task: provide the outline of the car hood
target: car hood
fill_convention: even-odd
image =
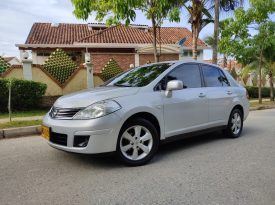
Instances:
[[[54,105],[55,107],[66,108],[75,108],[86,107],[96,102],[104,100],[109,99],[125,96],[132,95],[136,94],[140,88],[134,87],[98,87],[94,89],[90,89],[82,91],[81,91],[67,95],[61,97],[56,101]]]

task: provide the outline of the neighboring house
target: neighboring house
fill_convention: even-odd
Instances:
[[[78,65],[84,63],[84,57],[86,52],[90,52],[94,73],[99,73],[106,64],[111,58],[115,60],[122,69],[128,69],[131,63],[137,66],[142,65],[148,62],[154,62],[152,42],[152,28],[145,25],[131,25],[128,27],[121,25],[108,27],[104,24],[68,24],[34,23],[25,43],[16,45],[19,49],[22,60],[23,50],[30,50],[32,53],[33,64],[43,64],[50,54],[58,48],[66,52]],[[192,34],[188,29],[180,27],[161,27],[157,32],[158,51],[160,54],[160,61],[186,59],[192,58]],[[198,40],[198,59],[203,60],[203,50],[209,47],[201,40]]]
[[[4,61],[9,64],[12,65],[20,65],[21,63],[19,59],[18,58],[13,56],[14,57],[3,57]]]

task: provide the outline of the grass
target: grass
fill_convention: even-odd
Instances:
[[[29,111],[16,111],[12,112],[12,118],[19,117],[28,117],[37,116],[41,116],[45,115],[48,111],[49,110],[31,110]],[[0,112],[0,119],[9,118],[9,114],[5,112],[6,113]]]
[[[28,121],[15,121],[4,123],[0,123],[0,129],[8,128],[23,127],[27,126],[40,125],[42,124],[42,120],[30,120]]]
[[[254,102],[250,102],[250,107],[261,107],[259,108],[263,107],[261,108],[268,107],[275,107],[275,102],[269,101],[263,101],[262,104],[258,104],[260,103],[257,101],[252,101]]]

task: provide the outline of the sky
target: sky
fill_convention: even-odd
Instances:
[[[73,14],[73,7],[70,0],[11,0],[7,1],[3,0],[0,0],[0,56],[19,56],[19,51],[15,44],[20,44],[24,43],[27,38],[29,32],[34,22],[66,23],[89,23],[96,22],[93,15],[86,21],[81,20],[77,19]],[[181,16],[181,22],[177,23],[172,23],[168,21],[164,22],[163,26],[174,26],[185,27],[190,29],[190,24],[188,24],[188,15],[183,12]],[[141,12],[137,12],[137,17],[134,23],[139,24],[144,24],[151,25],[149,20],[147,20]],[[201,31],[200,36],[202,39],[207,36],[213,34],[213,24],[210,24]],[[208,59],[211,58],[211,51],[205,51],[204,54],[204,59]]]

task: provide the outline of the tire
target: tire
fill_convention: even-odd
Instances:
[[[117,155],[122,162],[129,166],[140,166],[145,164],[149,162],[153,157],[157,151],[159,144],[159,136],[157,131],[153,124],[149,121],[142,118],[136,118],[125,124],[120,131],[117,143],[117,147],[116,151]]]
[[[234,108],[231,113],[229,118],[227,127],[224,131],[224,134],[228,137],[232,138],[236,138],[240,137],[241,133],[242,133],[243,125],[243,114],[241,110],[237,108]]]

